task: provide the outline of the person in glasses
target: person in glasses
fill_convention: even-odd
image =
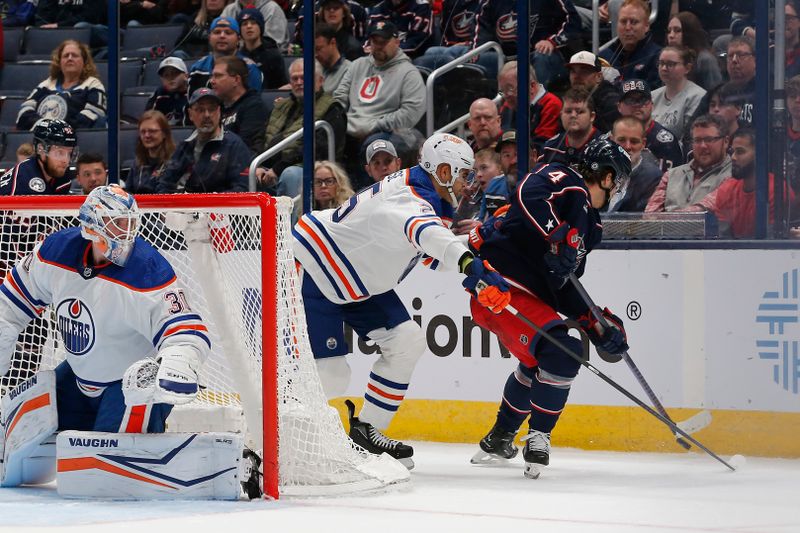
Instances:
[[[653,119],[672,132],[677,139],[681,139],[688,125],[689,120],[699,105],[707,91],[689,79],[689,75],[694,68],[694,51],[682,46],[667,46],[662,51],[658,62],[659,76],[664,85],[652,92],[653,110],[652,115]]]
[[[685,210],[702,201],[705,196],[717,189],[724,180],[731,176],[731,159],[728,153],[729,138],[726,125],[720,117],[712,115],[703,115],[694,121],[691,128],[691,135],[694,148],[694,158],[688,163],[672,168],[665,173],[645,207],[645,212],[657,212]]]
[[[339,207],[354,194],[349,178],[344,170],[338,163],[330,161],[324,160],[315,163],[313,182],[313,210],[321,210]]]

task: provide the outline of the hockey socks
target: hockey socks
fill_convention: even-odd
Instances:
[[[566,404],[570,388],[579,368],[580,364],[565,354],[562,350],[543,338],[536,347],[536,356],[539,363],[538,369],[531,382],[529,401],[531,412],[529,424],[530,428],[549,434],[555,426],[562,411]],[[568,335],[564,328],[555,328],[549,332],[565,345],[576,353],[580,353],[580,341]]]
[[[508,378],[503,393],[502,399],[497,416],[497,425],[510,432],[516,432],[527,417],[531,413],[529,400],[531,381],[536,369],[526,367],[520,364]]]

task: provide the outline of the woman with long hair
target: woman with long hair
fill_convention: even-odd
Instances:
[[[338,163],[330,161],[324,160],[315,162],[313,182],[313,209],[318,210],[338,207],[342,204],[354,194],[349,178],[343,168]]]
[[[34,89],[23,103],[18,114],[16,125],[19,130],[30,130],[39,119],[46,118],[64,120],[75,128],[106,127],[106,91],[100,79],[88,45],[71,39],[62,42],[52,53],[48,78],[43,81]]]
[[[709,44],[708,37],[697,16],[690,12],[685,11],[678,13],[670,19],[667,29],[667,44],[671,46],[685,46],[693,51],[696,58],[694,66],[689,79],[706,90],[713,88],[724,81],[719,62],[712,52]]]
[[[175,150],[175,145],[169,123],[165,116],[160,111],[150,110],[142,114],[138,123],[138,137],[135,150],[135,161],[126,181],[125,189],[133,194],[155,193],[160,175]]]
[[[659,76],[664,85],[652,92],[653,109],[651,117],[668,129],[679,139],[683,138],[689,122],[707,91],[688,78],[694,66],[694,52],[689,48],[682,46],[666,46],[660,53],[658,64],[658,70]]]

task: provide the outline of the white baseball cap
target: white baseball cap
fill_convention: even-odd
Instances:
[[[590,66],[599,72],[601,69],[601,63],[597,56],[591,52],[587,51],[582,51],[575,54],[571,57],[567,67],[578,65]]]
[[[188,70],[184,61],[177,57],[171,56],[164,59],[159,65],[158,70],[159,75],[164,68],[171,67],[176,69],[184,73],[188,73]]]

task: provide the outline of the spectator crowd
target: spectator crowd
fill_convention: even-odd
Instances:
[[[121,62],[138,68],[133,86],[120,84],[121,117],[132,133],[120,149],[121,175],[109,176],[104,153],[95,146],[81,146],[87,130],[106,130],[110,96],[106,91],[109,24],[106,3],[89,0],[5,1],[1,18],[6,65],[42,66],[38,83],[20,87],[2,78],[3,175],[0,194],[67,192],[84,194],[112,178],[134,193],[248,191],[250,161],[263,151],[280,147],[257,171],[258,190],[294,197],[302,196],[302,165],[313,165],[312,208],[337,207],[355,191],[415,162],[426,131],[426,113],[433,109],[437,129],[465,114],[461,128],[476,155],[476,180],[461,204],[454,231],[466,232],[509,201],[517,182],[516,119],[520,90],[529,91],[530,165],[557,160],[576,165],[591,140],[608,136],[630,154],[633,172],[616,186],[605,209],[609,212],[711,211],[720,221],[725,236],[752,237],[754,230],[753,122],[755,91],[755,3],[732,0],[601,0],[601,33],[607,42],[596,55],[591,50],[591,2],[580,0],[531,0],[530,58],[518,58],[516,0],[316,0],[314,51],[303,55],[302,0],[119,0]],[[800,26],[796,1],[787,0],[785,9],[787,182],[793,190],[800,184]],[[329,123],[333,135],[317,130],[315,161],[304,161],[302,139],[291,137],[302,128],[305,90],[314,91],[314,119]],[[34,29],[67,29],[82,35],[63,33],[48,57],[29,52],[28,34]],[[499,44],[436,78],[441,91],[429,102],[425,79],[436,69],[489,42]],[[528,88],[518,87],[517,67],[523,59],[531,64]],[[18,167],[45,184],[36,188],[17,183]],[[314,56],[314,78],[304,79],[304,63]],[[659,16],[651,17],[654,2]]]

